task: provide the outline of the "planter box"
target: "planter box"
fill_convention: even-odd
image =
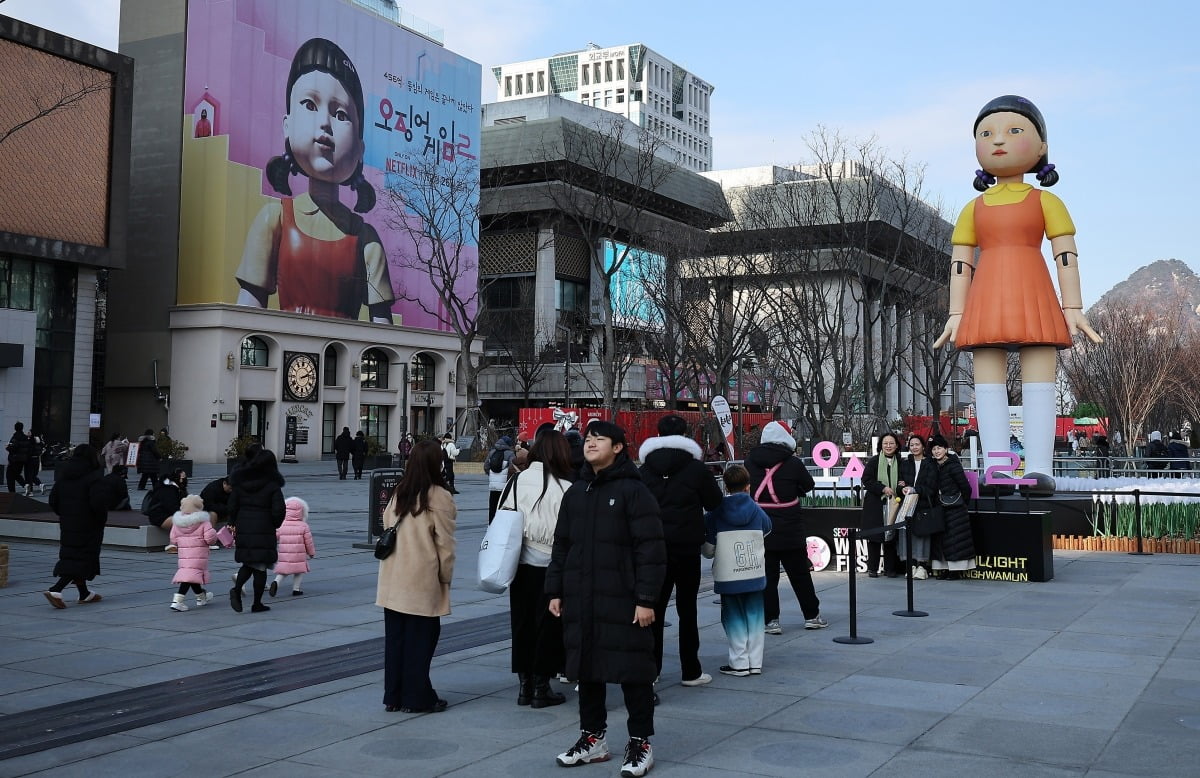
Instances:
[[[1054,549],[1099,551],[1130,552],[1137,551],[1137,538],[1106,536],[1078,536],[1054,535]],[[1142,538],[1142,551],[1155,553],[1200,554],[1200,541],[1193,539],[1161,538]]]

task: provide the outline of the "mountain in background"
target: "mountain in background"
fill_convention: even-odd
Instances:
[[[1200,325],[1200,277],[1183,261],[1176,259],[1168,259],[1153,262],[1140,268],[1106,292],[1090,310],[1101,309],[1111,306],[1141,304],[1172,300],[1178,294],[1187,300],[1196,318],[1196,324]]]

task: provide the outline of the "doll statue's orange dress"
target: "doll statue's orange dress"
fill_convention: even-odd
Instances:
[[[1057,197],[1025,184],[1000,184],[968,205],[961,217],[952,242],[959,245],[978,245],[980,252],[977,269],[966,300],[956,340],[958,349],[968,350],[979,347],[993,347],[1014,350],[1021,347],[1043,345],[1063,349],[1071,347],[1071,337],[1041,249],[1043,238],[1075,233],[1069,217]],[[988,200],[1010,199],[1020,197],[1018,202],[989,203]],[[973,228],[974,235],[965,234]]]

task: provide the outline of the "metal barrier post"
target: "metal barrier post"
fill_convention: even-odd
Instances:
[[[914,609],[914,593],[912,571],[913,562],[912,545],[912,533],[907,527],[905,521],[904,530],[906,555],[907,564],[906,575],[907,601],[907,610],[901,610],[893,611],[893,615],[904,617],[920,617],[929,616],[927,612]]]
[[[848,589],[849,595],[849,613],[850,635],[833,638],[833,642],[844,644],[858,645],[874,643],[873,639],[857,636],[856,591],[857,559],[857,531],[856,527],[849,527],[849,584]]]

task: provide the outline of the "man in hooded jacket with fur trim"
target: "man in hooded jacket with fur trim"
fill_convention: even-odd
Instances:
[[[701,574],[701,547],[705,538],[704,513],[721,505],[722,493],[711,472],[703,463],[702,451],[696,441],[688,436],[688,423],[679,415],[671,414],[660,418],[657,426],[659,435],[642,442],[639,452],[643,462],[640,472],[642,479],[659,503],[667,552],[666,574],[656,607],[656,617],[653,627],[655,638],[655,656],[659,673],[662,668],[664,619],[671,592],[675,590],[682,682],[683,686],[698,686],[711,682],[711,675],[703,673],[698,656],[697,598]]]

